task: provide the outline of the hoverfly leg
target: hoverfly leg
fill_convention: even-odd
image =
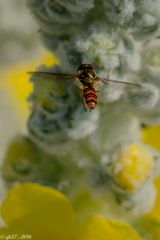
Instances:
[[[87,109],[84,102],[84,98],[82,92],[80,92],[80,98],[83,105],[85,111],[87,112]]]
[[[96,93],[100,94],[98,93],[102,92],[99,90],[101,90],[99,86],[97,91],[96,89]]]
[[[83,100],[81,100],[82,103],[85,111],[87,112],[87,109]]]

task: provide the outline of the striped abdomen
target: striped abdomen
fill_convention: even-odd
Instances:
[[[84,88],[83,91],[83,95],[86,103],[89,109],[91,109],[91,110],[95,108],[97,104],[97,97],[96,90],[92,87],[87,87],[89,88]]]

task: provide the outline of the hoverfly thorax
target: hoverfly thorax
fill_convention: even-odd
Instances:
[[[92,86],[96,78],[96,75],[92,65],[90,64],[81,64],[78,69],[78,71],[79,79],[82,84]]]

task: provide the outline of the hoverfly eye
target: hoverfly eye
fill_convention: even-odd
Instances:
[[[82,72],[84,73],[82,75],[85,77],[89,76],[88,75],[88,71],[86,70]]]

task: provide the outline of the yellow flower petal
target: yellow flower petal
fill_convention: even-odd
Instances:
[[[74,212],[70,203],[68,199],[64,195],[57,191],[47,187],[41,186],[37,184],[26,183],[15,187],[10,191],[1,208],[1,213],[4,220],[10,228],[7,230],[14,229],[22,231],[27,230],[32,230],[32,233],[36,236],[44,236],[44,232],[46,236],[46,240],[50,235],[54,239],[68,240],[74,239],[76,228],[76,220]],[[43,237],[39,239],[44,239]]]
[[[96,215],[92,216],[87,220],[87,221],[84,226],[83,231],[82,230],[78,239],[79,240],[139,240],[141,239],[139,235],[128,225],[124,223],[115,221],[107,220],[104,218],[100,216]]]
[[[33,240],[45,240],[43,239],[52,240],[107,240],[141,240],[140,236],[127,224],[125,223],[108,220],[103,217],[96,215],[90,216],[87,220],[82,223],[78,222],[74,212],[70,203],[64,195],[53,189],[36,184],[30,183],[23,183],[18,186],[14,187],[9,193],[2,205],[1,212],[3,218],[7,226],[0,229],[0,236],[12,234],[17,234],[18,237],[22,235],[19,234],[26,234],[31,235]]]
[[[80,214],[78,215],[83,215],[87,214],[93,210],[94,208],[94,211],[98,211],[100,210],[102,206],[101,207],[101,202],[97,200],[98,199],[94,196],[95,195],[91,193],[89,189],[85,188],[86,189],[82,189],[79,193],[74,199],[72,203],[74,207],[74,209]]]
[[[144,142],[145,143],[150,145],[159,151],[160,151],[160,127],[158,124],[157,126],[153,126],[147,127],[142,130],[142,138]]]
[[[44,58],[43,63],[48,67],[50,67],[54,65],[59,63],[58,59],[50,53],[47,53],[45,57],[44,55]]]
[[[150,153],[144,146],[137,143],[133,143],[131,144],[126,146],[126,148],[122,150],[121,154],[120,155],[113,165],[112,171],[113,173],[113,177],[116,183],[123,188],[124,188],[129,191],[133,191],[137,189],[137,187],[139,187],[141,183],[145,181],[151,173],[151,172],[153,165],[153,159],[151,154]]]

